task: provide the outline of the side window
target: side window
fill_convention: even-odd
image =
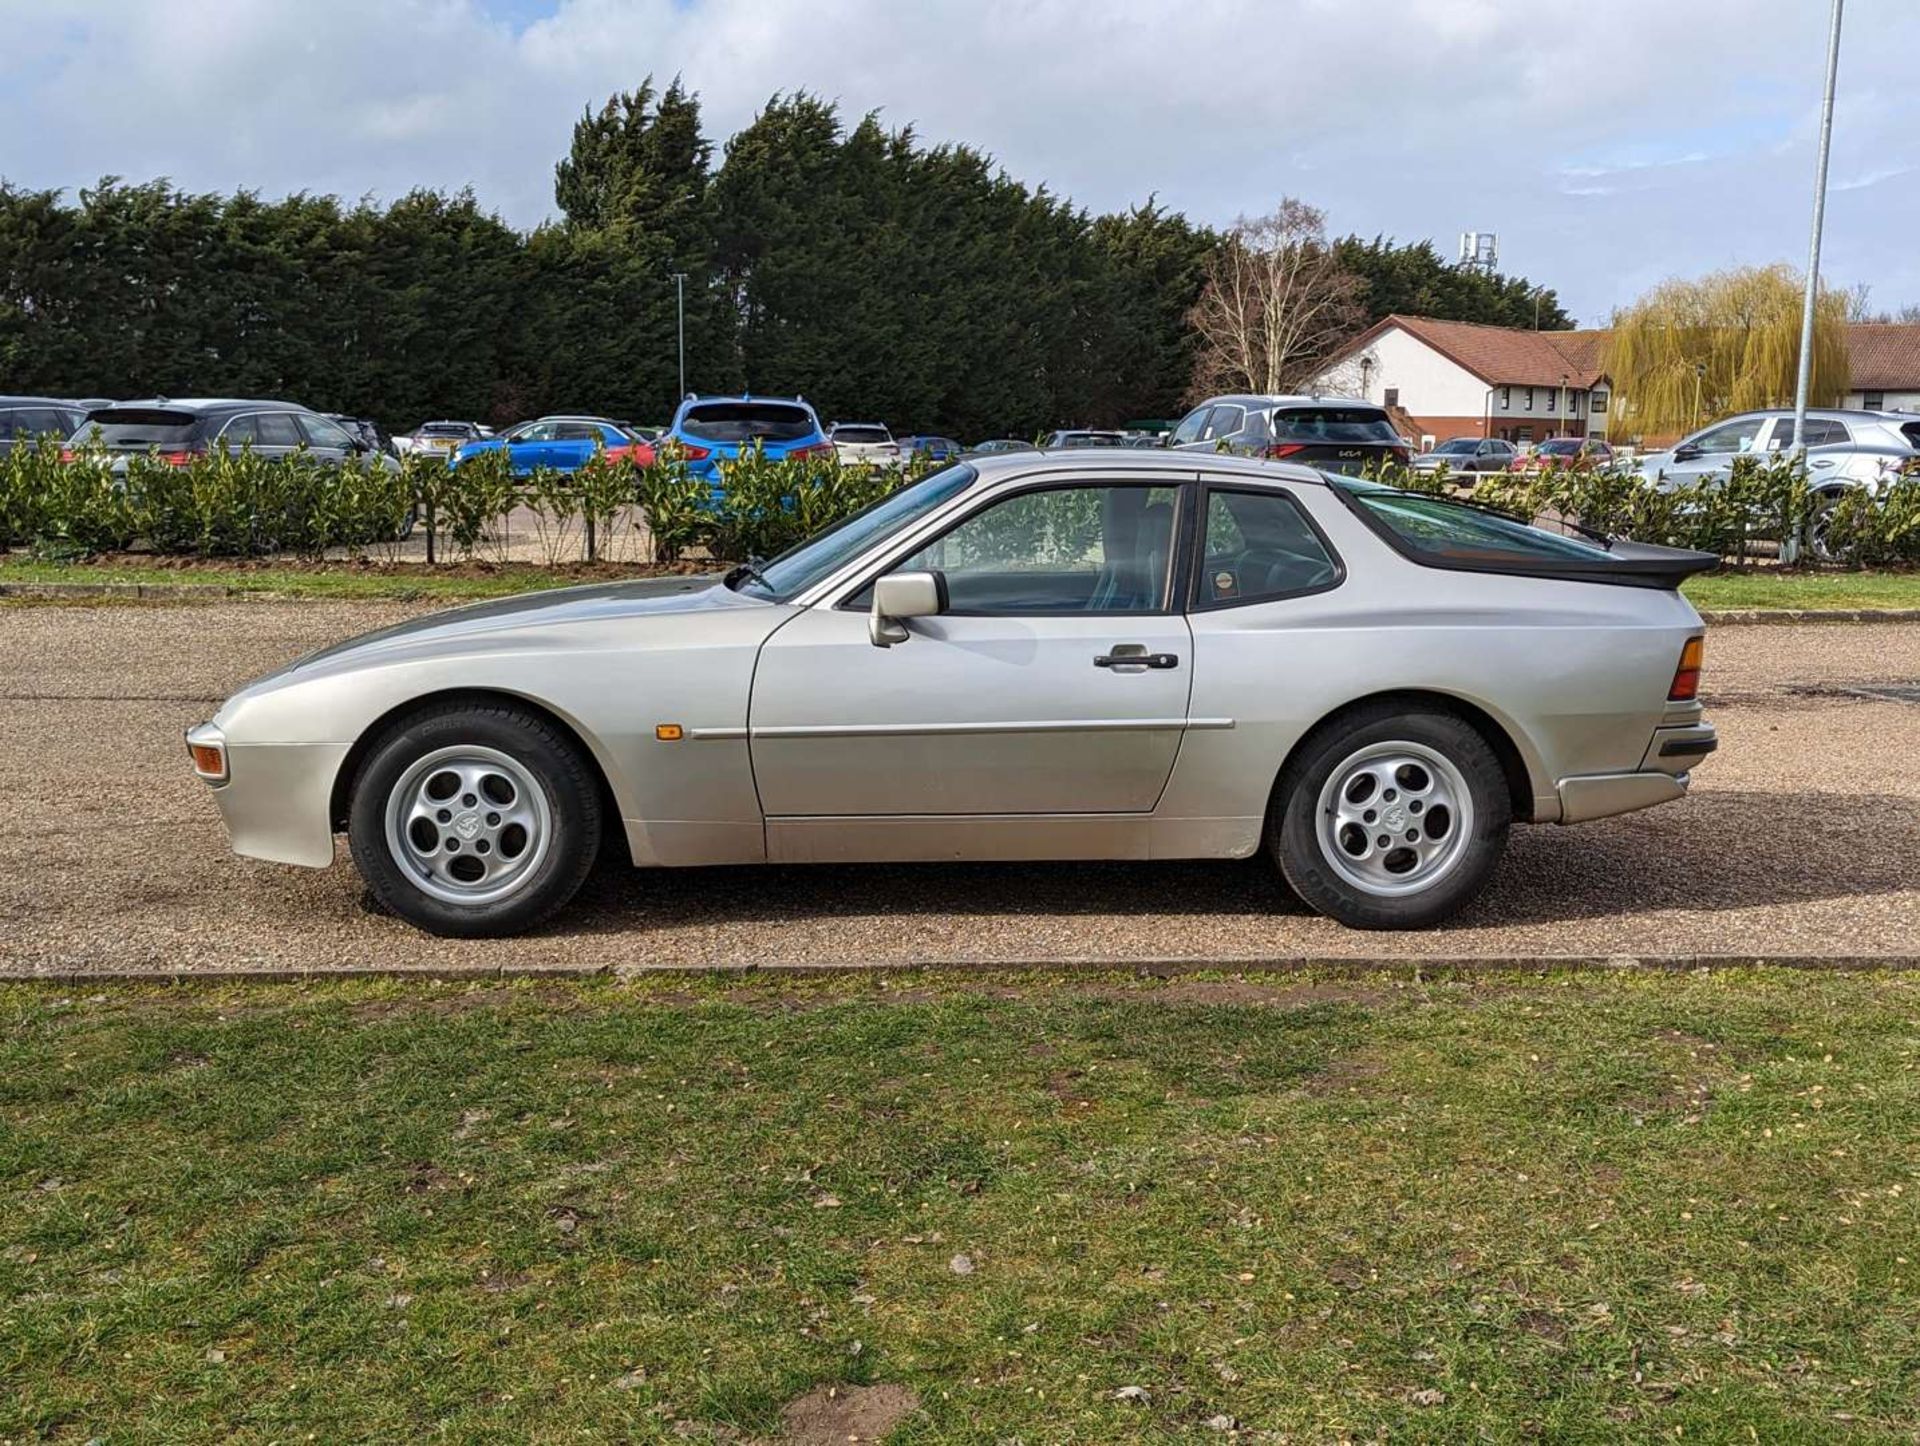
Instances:
[[[304,415],[297,418],[298,423],[308,442],[314,446],[342,450],[352,450],[353,439],[342,427],[328,419],[317,415]]]
[[[1203,553],[1194,591],[1195,609],[1250,604],[1326,589],[1339,581],[1340,568],[1291,495],[1270,491],[1239,491],[1210,488],[1207,493]]]
[[[1737,420],[1711,430],[1697,437],[1693,444],[1701,453],[1716,455],[1744,453],[1752,450],[1765,419],[1761,417],[1750,417]]]
[[[1210,408],[1203,406],[1188,414],[1178,425],[1171,436],[1170,444],[1175,446],[1198,441],[1208,416]]]
[[[993,504],[961,522],[918,553],[895,564],[895,570],[940,570],[947,579],[950,612],[997,615],[1160,611],[1166,607],[1172,557],[1176,487],[1096,486],[1059,487],[1022,493]],[[850,601],[854,606],[871,604],[870,588]]]
[[[259,419],[252,415],[234,417],[220,433],[220,442],[227,450],[239,451],[248,443],[258,444],[260,436],[257,424]]]
[[[512,442],[545,442],[554,440],[556,432],[556,423],[532,423],[511,438]]]
[[[301,445],[304,440],[290,413],[266,413],[257,417],[260,444],[268,446],[293,448]]]
[[[1207,419],[1205,428],[1201,435],[1202,441],[1217,441],[1238,431],[1245,416],[1244,408],[1236,405],[1221,405],[1213,408]]]
[[[601,432],[594,424],[573,422],[557,424],[554,430],[554,440],[565,441],[585,441],[589,442],[600,439]]]
[[[11,439],[15,437],[28,435],[25,423],[25,413],[17,411],[0,411],[0,439]]]

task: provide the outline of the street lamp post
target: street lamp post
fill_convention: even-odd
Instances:
[[[685,341],[684,320],[684,283],[687,273],[675,272],[670,274],[676,286],[678,359],[679,367],[679,387],[675,401],[676,406],[686,395]]]
[[[1793,456],[1804,464],[1806,423],[1826,191],[1844,0],[1832,0],[1828,49],[1807,272],[1804,285],[1803,308],[1794,415]]]

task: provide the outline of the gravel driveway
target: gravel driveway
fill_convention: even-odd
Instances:
[[[212,802],[187,770],[179,735],[238,683],[303,651],[419,611],[403,604],[237,603],[178,607],[0,607],[0,714],[10,746],[0,758],[0,823],[9,856],[0,874],[0,972],[483,966],[600,966],[1077,958],[1271,960],[1512,956],[1914,956],[1920,947],[1920,704],[1872,699],[1847,689],[1920,679],[1920,625],[1726,627],[1710,637],[1706,697],[1723,740],[1685,803],[1575,828],[1519,828],[1494,888],[1450,927],[1418,934],[1358,934],[1301,912],[1262,863],[774,867],[689,871],[604,870],[553,928],[531,938],[479,943],[439,942],[369,910],[345,854],[331,871],[296,870],[232,858]]]

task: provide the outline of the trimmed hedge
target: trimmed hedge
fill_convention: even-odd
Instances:
[[[723,466],[718,487],[694,476],[672,455],[643,472],[599,454],[573,474],[539,468],[527,477],[513,477],[504,450],[487,450],[452,468],[438,458],[411,457],[397,474],[373,462],[330,464],[303,452],[275,462],[246,452],[207,455],[176,466],[150,454],[132,457],[118,474],[102,450],[67,452],[57,440],[43,439],[0,456],[0,548],[25,547],[40,557],[71,559],[141,548],[159,554],[210,558],[288,556],[313,560],[331,553],[394,555],[416,521],[426,529],[432,559],[468,558],[506,547],[510,514],[523,506],[531,513],[533,538],[551,563],[586,552],[589,558],[673,561],[697,549],[721,560],[772,555],[871,503],[927,469],[923,461],[905,472],[839,465],[831,456],[775,462],[758,450]]]
[[[577,472],[512,476],[504,450],[484,451],[454,468],[435,458],[412,457],[398,474],[372,463],[330,464],[303,453],[275,462],[244,452],[203,456],[181,466],[138,455],[117,475],[104,452],[83,450],[68,461],[59,442],[44,439],[0,457],[0,547],[27,547],[42,557],[73,558],[143,547],[156,553],[204,557],[393,555],[415,519],[427,529],[431,558],[470,557],[505,548],[509,514],[524,506],[548,563],[578,555],[617,560],[674,561],[696,551],[723,560],[773,556],[930,470],[923,458],[905,472],[839,465],[831,456],[773,461],[757,450],[722,466],[718,484],[693,476],[670,451],[643,472],[599,454]],[[1654,491],[1627,468],[1560,468],[1533,474],[1496,474],[1478,479],[1474,501],[1522,517],[1573,522],[1613,536],[1704,550],[1738,563],[1754,555],[1754,544],[1817,540],[1818,559],[1874,567],[1920,564],[1920,473],[1893,478],[1877,492],[1820,493],[1791,459],[1743,457],[1722,484]],[[1414,491],[1450,492],[1458,478],[1394,467],[1375,479]]]

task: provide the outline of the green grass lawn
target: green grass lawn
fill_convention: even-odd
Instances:
[[[462,600],[488,598],[633,573],[634,569],[609,569],[603,574],[517,563],[485,569],[435,570],[418,564],[384,568],[315,570],[295,566],[172,568],[120,564],[45,563],[14,559],[0,562],[0,583],[212,584],[265,594],[330,599]],[[1920,608],[1920,572],[1801,573],[1758,570],[1708,575],[1690,580],[1683,590],[1701,609]]]
[[[1784,572],[1755,570],[1717,573],[1693,578],[1682,589],[1700,609],[1920,609],[1920,572]]]
[[[1081,1441],[1249,1439],[1909,1441],[1920,1421],[1920,980],[1907,974],[1726,973],[1256,984],[1012,978],[469,986],[382,982],[0,991],[0,1438],[42,1440],[749,1440],[779,1432],[784,1405],[820,1387],[903,1387],[894,1441]]]

